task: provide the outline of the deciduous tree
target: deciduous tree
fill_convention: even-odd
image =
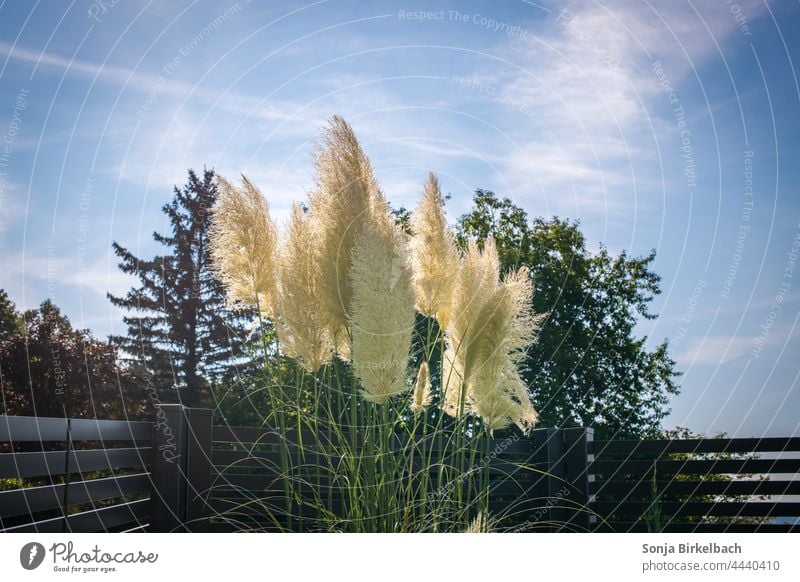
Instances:
[[[667,415],[669,396],[677,393],[675,362],[670,357],[666,340],[651,348],[646,337],[638,337],[635,332],[637,320],[655,318],[647,307],[660,290],[660,277],[650,269],[656,255],[654,251],[643,257],[631,257],[624,251],[614,257],[603,245],[594,253],[589,251],[578,223],[558,218],[529,220],[526,212],[506,198],[500,199],[491,191],[477,190],[472,210],[459,219],[457,227],[459,243],[463,246],[470,237],[483,242],[489,235],[495,238],[504,270],[527,265],[534,278],[534,312],[548,314],[539,333],[538,340],[528,351],[524,376],[534,395],[534,402],[540,415],[540,426],[593,426],[598,436],[633,437],[654,436],[659,433],[661,420]]]

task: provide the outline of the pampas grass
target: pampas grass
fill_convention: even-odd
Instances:
[[[471,399],[473,395],[470,389],[473,372],[478,364],[472,356],[480,345],[483,323],[480,319],[482,312],[486,312],[499,286],[499,260],[494,242],[492,239],[486,241],[483,252],[474,240],[470,242],[462,259],[456,279],[453,286],[451,310],[453,315],[446,331],[446,349],[443,360],[443,387],[444,393],[443,408],[446,413],[456,417],[471,410]]]
[[[432,401],[432,397],[429,366],[428,361],[423,361],[420,366],[415,383],[411,407],[411,412],[415,415],[422,413],[429,407]]]
[[[468,533],[472,534],[477,533],[489,533],[495,530],[496,524],[497,526],[495,519],[485,511],[479,511],[476,516],[470,524],[468,528],[465,529],[463,533]]]
[[[390,236],[366,227],[362,232],[354,249],[351,274],[352,294],[352,313],[349,319],[351,329],[353,369],[356,376],[361,382],[363,396],[369,401],[383,405],[391,397],[406,391],[410,387],[406,381],[408,361],[414,324],[414,296],[411,284],[411,273],[405,253],[403,236],[396,227]]]
[[[228,300],[232,306],[256,306],[263,315],[273,315],[276,296],[276,271],[277,230],[270,217],[267,203],[258,189],[246,178],[242,176],[242,184],[239,188],[218,175],[219,198],[213,212],[212,226],[209,235],[213,270],[226,287]]]
[[[330,361],[333,349],[329,323],[324,314],[317,306],[322,287],[321,273],[319,259],[320,241],[316,226],[298,204],[293,204],[287,236],[279,256],[280,290],[276,318],[276,327],[279,339],[287,356],[297,359],[310,373],[316,373],[322,365]]]
[[[279,438],[280,474],[284,490],[284,513],[306,502],[309,489],[320,512],[319,523],[355,531],[440,531],[489,530],[489,461],[476,468],[480,427],[490,432],[513,425],[527,433],[536,421],[536,414],[518,368],[541,320],[531,310],[532,287],[528,272],[522,269],[503,277],[495,241],[469,242],[463,254],[458,251],[445,216],[440,186],[434,174],[429,174],[420,203],[412,215],[410,240],[396,223],[369,162],[350,125],[336,115],[325,129],[316,154],[316,185],[308,200],[308,211],[294,204],[279,253],[277,232],[261,194],[246,178],[239,187],[219,177],[220,195],[210,234],[214,264],[233,304],[255,305],[274,322],[279,346],[271,351],[264,342],[264,358],[282,354],[299,363],[294,367],[279,359],[274,367],[265,359],[270,421],[284,438],[291,429],[299,440],[310,433],[316,461],[308,464],[302,444]],[[414,382],[408,366],[416,324],[427,325],[419,354],[421,363]],[[426,413],[434,401],[456,421],[448,422],[440,412]],[[333,509],[333,489],[342,486],[341,509]],[[398,451],[398,436],[405,431],[408,442]],[[480,512],[470,529],[469,517],[477,506]],[[318,471],[314,479],[305,478],[310,468]],[[486,438],[484,458],[491,458]],[[332,487],[322,489],[323,477]]]
[[[508,275],[501,283],[499,259],[494,241],[488,238],[482,251],[474,241],[470,242],[461,265],[453,294],[452,320],[446,331],[447,346],[444,357],[444,410],[453,417],[467,412],[481,417],[489,431],[505,428],[512,423],[526,433],[534,426],[537,416],[530,399],[528,390],[519,373],[519,365],[527,348],[534,338],[542,317],[534,317],[532,310],[532,286],[528,272],[525,268]]]
[[[519,374],[519,367],[528,347],[533,341],[542,318],[534,316],[532,310],[532,283],[527,269],[523,268],[508,275],[495,292],[490,304],[484,307],[479,320],[483,322],[481,337],[472,355],[476,363],[471,381],[471,406],[474,413],[482,418],[490,432],[505,428],[513,423],[524,433],[528,433],[533,427],[537,419],[537,414],[530,400],[529,390]]]
[[[434,173],[429,173],[421,201],[413,213],[411,219],[412,228],[415,233],[409,245],[414,274],[414,284],[417,308],[422,315],[435,317],[441,328],[445,329],[450,322],[451,288],[457,272],[459,259],[453,236],[447,224],[444,212],[444,204],[438,180]]]
[[[316,158],[316,190],[310,197],[310,211],[319,228],[320,268],[322,272],[320,293],[318,300],[321,310],[325,315],[340,356],[347,359],[349,354],[348,320],[351,312],[352,294],[350,279],[353,251],[365,224],[376,217],[383,224],[380,212],[386,203],[374,177],[371,165],[349,124],[339,116],[335,116],[324,130],[322,142],[318,148]]]

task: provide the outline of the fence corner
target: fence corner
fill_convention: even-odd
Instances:
[[[179,404],[164,404],[159,407],[152,431],[151,492],[151,517],[150,530],[156,532],[191,531],[192,523],[202,518],[205,514],[203,495],[210,488],[211,474],[210,456],[212,427],[212,415],[210,410],[189,408]]]

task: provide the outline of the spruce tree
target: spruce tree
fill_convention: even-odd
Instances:
[[[217,196],[213,170],[204,170],[202,179],[189,169],[187,184],[181,189],[175,186],[173,199],[162,208],[173,228],[170,236],[153,232],[153,239],[164,247],[165,253],[148,260],[141,259],[116,242],[112,243],[114,251],[121,259],[119,267],[123,272],[137,276],[141,284],[134,287],[123,297],[107,294],[114,305],[127,311],[124,321],[128,328],[127,336],[113,336],[112,341],[121,347],[144,381],[158,390],[161,402],[178,401],[190,406],[209,405],[207,398],[214,384],[230,381],[243,356],[243,339],[247,334],[246,322],[255,314],[227,309],[223,284],[211,273],[208,239],[212,208]],[[177,393],[169,394],[165,388],[177,389]]]

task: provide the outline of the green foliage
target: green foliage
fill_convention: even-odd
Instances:
[[[651,503],[643,516],[644,521],[647,527],[648,533],[657,533],[662,531],[664,524],[661,509],[660,497],[657,484],[657,472],[654,470],[650,480],[650,487]]]
[[[224,289],[221,283],[211,272],[208,239],[212,208],[217,196],[213,170],[205,170],[201,178],[189,169],[187,184],[181,189],[175,187],[173,199],[162,208],[172,224],[172,232],[168,235],[153,232],[153,239],[165,248],[166,253],[147,260],[140,259],[115,241],[112,247],[121,260],[119,267],[124,272],[138,277],[140,284],[121,297],[107,295],[112,303],[128,312],[124,319],[128,329],[127,336],[113,336],[112,341],[123,349],[128,362],[149,379],[149,383],[159,390],[161,402],[180,401],[190,406],[209,405],[214,385],[235,382],[241,371],[237,366],[248,366],[243,358],[243,339],[246,334],[245,322],[252,321],[255,313],[243,311],[234,313],[227,309]]]
[[[392,209],[391,212],[394,218],[396,224],[403,229],[406,234],[412,234],[411,221],[411,212],[407,209],[402,206],[396,209]]]
[[[130,373],[117,367],[117,350],[111,345],[94,339],[88,330],[75,330],[55,305],[46,300],[38,310],[31,310],[20,316],[21,328],[0,340],[0,370],[2,377],[2,414],[60,417],[107,418],[141,418],[145,411],[148,396]]]
[[[3,340],[22,330],[23,329],[21,316],[16,310],[15,306],[8,296],[5,290],[0,289],[0,340]]]
[[[597,253],[589,253],[578,223],[558,218],[529,220],[526,212],[506,198],[500,199],[491,192],[479,189],[475,194],[473,209],[457,221],[457,240],[462,247],[470,237],[482,241],[491,236],[495,238],[504,270],[527,265],[535,279],[534,308],[536,312],[549,314],[539,334],[538,342],[530,349],[526,363],[525,378],[532,390],[542,426],[585,426],[595,428],[597,437],[632,438],[654,436],[659,433],[661,420],[666,416],[669,396],[677,393],[675,362],[670,358],[666,340],[651,350],[646,345],[647,337],[636,337],[634,330],[638,318],[653,319],[647,306],[660,291],[660,277],[650,269],[656,252],[643,257],[629,257],[625,251],[614,257],[602,245]]]
[[[227,381],[218,383],[213,391],[214,395],[213,410],[216,423],[232,426],[264,426],[270,416],[270,402],[268,390],[276,386],[289,386],[296,374],[295,366],[276,349],[277,336],[273,323],[268,320],[263,320],[252,336],[243,342],[241,359],[246,363],[232,366]],[[257,361],[261,365],[253,365]]]
[[[8,491],[22,488],[28,486],[23,479],[15,478],[6,478],[4,479],[0,479],[0,492],[4,491]]]

